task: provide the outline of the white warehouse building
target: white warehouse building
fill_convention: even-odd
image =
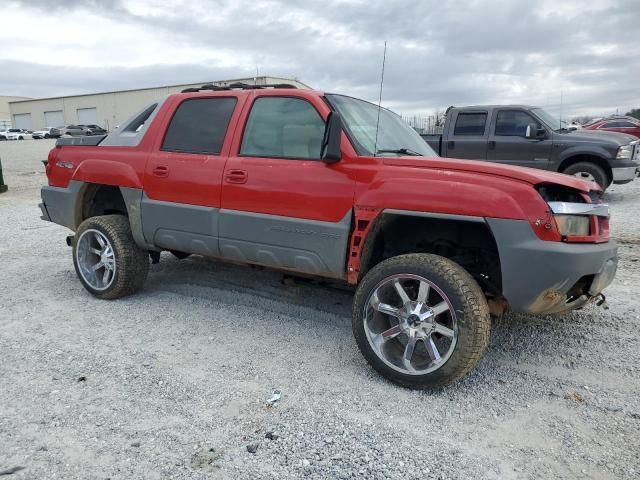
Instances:
[[[0,130],[6,128],[10,128],[12,125],[12,120],[10,110],[9,103],[15,101],[28,99],[28,97],[2,96],[0,96]]]
[[[76,124],[90,125],[97,124],[108,130],[112,129],[149,104],[169,94],[179,92],[186,88],[199,87],[205,84],[211,84],[219,86],[227,86],[234,83],[244,83],[252,85],[287,84],[306,89],[310,87],[296,80],[292,79],[264,76],[257,77],[177,85],[70,96],[35,99],[12,99],[8,101],[10,117],[14,127],[30,130],[42,129],[48,127],[58,127]]]

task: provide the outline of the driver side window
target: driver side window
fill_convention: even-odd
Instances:
[[[525,112],[517,110],[502,110],[498,112],[496,120],[495,133],[496,136],[525,136],[527,127],[530,124],[535,124],[539,130],[543,128],[541,123]]]
[[[240,155],[245,156],[294,159],[320,159],[321,146],[325,128],[325,124],[317,111],[310,103],[303,99],[287,97],[262,97],[255,100],[247,121],[240,150]]]

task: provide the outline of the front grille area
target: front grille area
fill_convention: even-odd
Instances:
[[[555,185],[539,185],[537,188],[540,194],[546,202],[556,201],[557,202],[580,203],[586,203],[581,193],[563,186]]]
[[[603,192],[598,190],[590,190],[589,192],[589,196],[591,200],[591,203],[602,203],[603,199],[602,201]]]

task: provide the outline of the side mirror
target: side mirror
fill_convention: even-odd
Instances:
[[[321,148],[321,160],[327,163],[334,163],[341,160],[341,153],[340,148],[342,128],[342,123],[341,116],[335,112],[330,112],[326,123],[324,135]]]
[[[530,139],[539,139],[544,138],[545,134],[545,130],[543,129],[538,129],[538,126],[535,124],[528,124],[526,128],[525,137],[525,138]]]

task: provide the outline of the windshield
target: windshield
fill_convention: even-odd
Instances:
[[[342,117],[344,127],[354,145],[359,155],[407,155],[438,156],[419,135],[416,131],[403,121],[401,117],[390,111],[368,102],[356,98],[332,94],[326,95],[329,102]],[[376,143],[376,128],[378,124],[378,112],[379,114],[379,124]]]
[[[546,111],[540,108],[536,108],[531,110],[534,114],[540,118],[545,124],[555,131],[562,129],[563,127],[560,120]]]

